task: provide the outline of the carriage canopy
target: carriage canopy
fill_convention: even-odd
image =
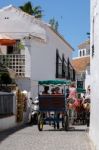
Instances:
[[[71,81],[69,80],[45,80],[37,82],[40,84],[38,85],[70,85],[71,83]]]

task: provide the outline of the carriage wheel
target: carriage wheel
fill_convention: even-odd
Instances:
[[[68,115],[65,115],[64,118],[63,126],[65,131],[68,131],[69,129],[69,120]]]
[[[40,114],[39,113],[38,120],[38,130],[41,131],[43,130],[43,116]]]

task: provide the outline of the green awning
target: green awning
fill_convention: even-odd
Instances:
[[[71,83],[71,81],[69,80],[42,80],[44,81],[39,81],[37,82],[41,85],[60,85],[58,84],[63,85],[63,84],[66,85],[70,85]]]

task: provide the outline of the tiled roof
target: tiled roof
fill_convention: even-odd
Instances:
[[[83,57],[72,60],[71,64],[72,62],[72,65],[77,73],[85,71],[87,66],[90,65],[90,57],[89,56],[87,57]]]

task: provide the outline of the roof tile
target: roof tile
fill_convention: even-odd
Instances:
[[[77,72],[81,72],[85,71],[86,67],[90,64],[90,57],[89,56],[87,57],[83,57],[72,60],[71,64],[72,62],[72,65],[76,71]]]

